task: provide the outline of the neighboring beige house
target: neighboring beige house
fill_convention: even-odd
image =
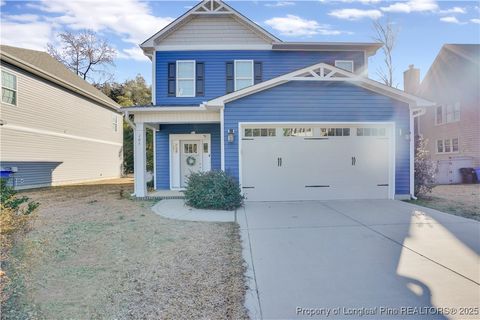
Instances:
[[[418,118],[416,125],[416,133],[422,137],[428,139],[428,149],[432,158],[437,164],[436,183],[441,184],[461,183],[460,168],[469,167],[480,167],[480,50],[480,44],[444,44],[420,85],[419,82],[419,70],[412,67],[404,73],[405,77],[405,90],[436,102],[438,106],[431,108],[427,108],[426,113]]]
[[[14,171],[15,184],[18,189],[58,185],[120,177],[122,172],[123,152],[123,119],[117,104],[91,85],[73,73],[46,53],[38,51],[0,45],[2,95],[0,113],[0,163],[2,171]]]

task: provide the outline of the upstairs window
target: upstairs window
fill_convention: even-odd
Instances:
[[[461,103],[457,102],[456,103],[452,103],[436,107],[435,118],[435,124],[438,125],[460,121],[460,104]]]
[[[235,76],[235,91],[254,85],[254,65],[253,60],[235,60],[234,63],[235,67],[234,72]]]
[[[176,96],[179,97],[195,97],[195,73],[196,69],[195,65],[195,61],[190,61],[184,60],[186,61],[176,61]]]
[[[12,74],[2,70],[1,73],[1,77],[2,99],[2,103],[8,104],[16,106],[17,104],[17,80],[16,76]]]
[[[116,115],[112,115],[112,128],[114,132],[118,132],[118,119]]]
[[[354,62],[351,60],[335,60],[335,67],[337,67],[346,71],[351,72],[353,73],[354,69]]]

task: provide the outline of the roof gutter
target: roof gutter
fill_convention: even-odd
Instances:
[[[1,56],[1,60],[18,67],[24,70],[40,77],[63,87],[78,94],[90,99],[119,113],[121,113],[120,108],[112,101],[111,103],[107,101],[98,98],[94,96],[88,92],[69,83],[49,73],[40,70],[34,66],[28,63],[18,59],[3,51],[2,50]]]

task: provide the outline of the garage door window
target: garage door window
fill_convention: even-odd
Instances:
[[[309,137],[313,136],[313,132],[312,128],[283,128],[283,135],[286,136],[292,136],[305,137]]]
[[[357,128],[357,136],[385,136],[386,134],[386,129],[384,128]]]
[[[321,136],[350,136],[350,128],[321,128],[320,130]]]
[[[248,128],[244,130],[244,136],[247,137],[271,137],[276,136],[276,129],[274,128]]]

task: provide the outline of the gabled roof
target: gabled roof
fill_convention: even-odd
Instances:
[[[69,70],[62,64],[45,52],[15,47],[4,45],[0,45],[0,59],[12,65],[36,75],[92,100],[104,106],[119,112],[120,106],[100,91],[84,80]]]
[[[285,83],[291,81],[345,81],[389,97],[398,100],[421,107],[433,106],[435,103],[427,100],[407,93],[401,90],[390,87],[378,82],[335,67],[325,63],[319,63],[314,65],[291,72],[286,74],[257,84],[208,101],[202,104],[207,108],[221,108],[227,103],[244,97]]]
[[[172,33],[178,28],[199,15],[206,15],[210,16],[215,15],[230,15],[234,17],[261,37],[270,43],[278,42],[282,42],[282,41],[231,7],[222,1],[220,0],[202,0],[202,1],[165,27],[142,43],[140,46],[145,52],[151,51],[155,46],[155,42],[166,37]]]

